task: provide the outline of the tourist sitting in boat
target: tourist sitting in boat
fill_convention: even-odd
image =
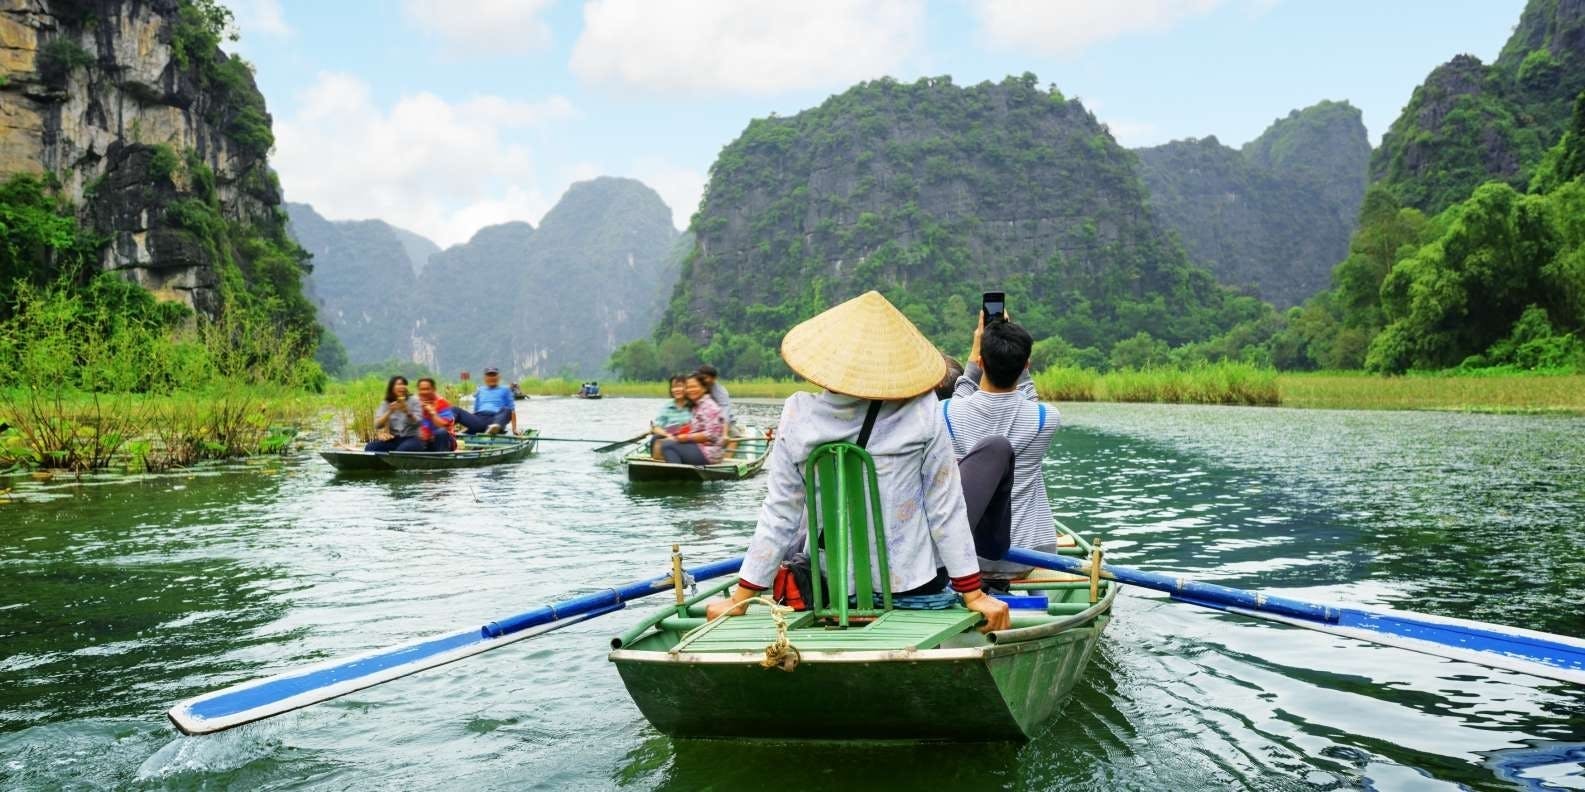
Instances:
[[[671,401],[666,404],[652,422],[651,431],[652,437],[651,446],[652,458],[658,461],[663,461],[660,439],[685,431],[692,421],[692,403],[688,400],[686,392],[686,376],[680,374],[670,377],[670,387]]]
[[[1033,342],[1030,333],[1007,318],[997,318],[987,324],[982,310],[965,371],[957,381],[953,397],[940,406],[959,466],[969,512],[982,514],[973,527],[981,557],[980,566],[991,588],[1005,587],[1005,582],[1028,574],[1030,567],[998,561],[1010,546],[1055,553],[1057,539],[1041,468],[1060,419],[1056,410],[1040,403],[1028,368]]]
[[[657,438],[662,458],[667,462],[677,464],[702,465],[719,463],[724,456],[724,446],[727,425],[721,411],[709,394],[700,376],[696,373],[686,376],[684,384],[684,394],[692,405],[689,425],[680,432],[667,432],[664,438]]]
[[[409,392],[408,383],[405,377],[398,375],[389,378],[382,403],[376,410],[374,420],[374,436],[366,445],[364,450],[372,452],[388,452],[398,450],[402,444],[410,439],[416,443],[422,409],[418,397]]]
[[[515,399],[511,389],[500,385],[499,369],[492,367],[484,369],[484,383],[475,391],[472,412],[456,406],[452,408],[456,422],[466,428],[468,434],[499,434],[509,425],[513,435],[518,434],[515,410]]]
[[[455,450],[456,442],[451,430],[455,421],[453,409],[447,400],[439,395],[434,379],[425,377],[417,381],[417,393],[422,412],[420,417],[417,437],[403,442],[396,450],[403,451],[449,452]]]
[[[1005,629],[1009,624],[1008,605],[984,593],[958,469],[933,390],[946,370],[941,354],[906,317],[877,292],[871,291],[799,324],[786,335],[780,351],[790,369],[824,389],[820,394],[798,393],[786,400],[771,451],[769,487],[732,598],[709,605],[709,618],[741,613],[741,604],[771,587],[781,567],[808,539],[804,465],[814,448],[833,441],[857,442],[873,456],[880,489],[894,608],[936,609],[961,603],[986,617],[982,630]]]
[[[710,364],[704,364],[699,367],[698,374],[711,397],[722,412],[723,419],[729,428],[732,424],[732,412],[730,396],[725,388],[718,380],[718,370]]]
[[[585,398],[593,398],[601,396],[598,382],[591,381],[582,384],[579,392],[579,396]]]

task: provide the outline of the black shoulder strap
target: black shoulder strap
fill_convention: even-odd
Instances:
[[[867,444],[879,414],[883,402],[879,400],[873,400],[869,404],[862,428],[857,440],[857,445],[863,448],[867,448]]]

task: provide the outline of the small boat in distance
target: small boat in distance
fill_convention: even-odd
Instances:
[[[728,438],[726,456],[718,463],[706,465],[691,465],[654,460],[645,446],[640,445],[635,452],[623,459],[629,480],[633,482],[695,482],[748,479],[758,473],[767,462],[772,441],[762,436]]]
[[[387,472],[401,470],[442,470],[476,467],[520,461],[537,450],[539,432],[535,428],[518,435],[459,435],[457,450],[449,452],[373,452],[343,447],[322,451],[321,456],[340,472]]]
[[[581,385],[579,390],[575,395],[576,398],[587,399],[600,399],[602,396],[598,382],[586,382]]]

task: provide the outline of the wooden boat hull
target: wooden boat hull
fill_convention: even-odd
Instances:
[[[1002,645],[921,650],[804,653],[793,672],[763,669],[761,653],[697,654],[621,649],[610,656],[641,713],[659,730],[671,736],[835,740],[932,740],[975,741],[1022,740],[1031,737],[1054,715],[1083,676],[1110,616],[1102,615],[1085,627],[1068,630],[1044,639]]]
[[[765,738],[788,740],[932,740],[977,741],[1022,740],[1034,736],[1055,715],[1083,677],[1110,617],[1118,589],[1116,582],[1095,580],[1098,596],[1092,603],[1089,579],[1038,571],[1034,580],[1016,582],[1015,594],[1044,601],[1044,608],[1013,610],[1013,629],[985,637],[973,628],[976,619],[961,607],[942,611],[890,611],[872,624],[842,630],[820,625],[809,613],[789,615],[787,635],[800,657],[793,671],[763,668],[764,646],[775,637],[774,623],[761,616],[758,626],[747,617],[708,623],[703,618],[708,600],[727,590],[732,580],[712,586],[677,606],[661,610],[612,641],[611,659],[640,710],[658,730],[676,737]],[[1085,552],[1090,547],[1074,534],[1058,538],[1069,553]],[[954,612],[970,617],[944,630],[938,629]]]
[[[654,461],[646,451],[629,456],[624,461],[629,480],[633,482],[687,482],[732,481],[750,478],[762,470],[769,456],[769,444],[757,439],[742,441],[739,445],[739,455],[753,446],[752,455],[736,457],[742,461],[731,461],[713,465],[688,465]]]
[[[527,434],[518,436],[496,435],[478,435],[464,436],[462,450],[450,452],[373,452],[336,449],[322,451],[321,456],[340,472],[387,472],[401,470],[442,470],[471,468],[519,461],[537,451],[538,433],[534,429]]]

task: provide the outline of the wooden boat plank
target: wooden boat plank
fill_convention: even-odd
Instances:
[[[934,647],[946,639],[961,633],[979,622],[980,614],[964,609],[927,611],[891,610],[870,623],[839,630],[813,627],[810,613],[789,626],[789,639],[798,649],[811,651],[920,649]],[[674,651],[705,652],[737,652],[759,650],[776,639],[777,632],[774,622],[768,613],[752,613],[747,615],[708,624],[683,639]]]

